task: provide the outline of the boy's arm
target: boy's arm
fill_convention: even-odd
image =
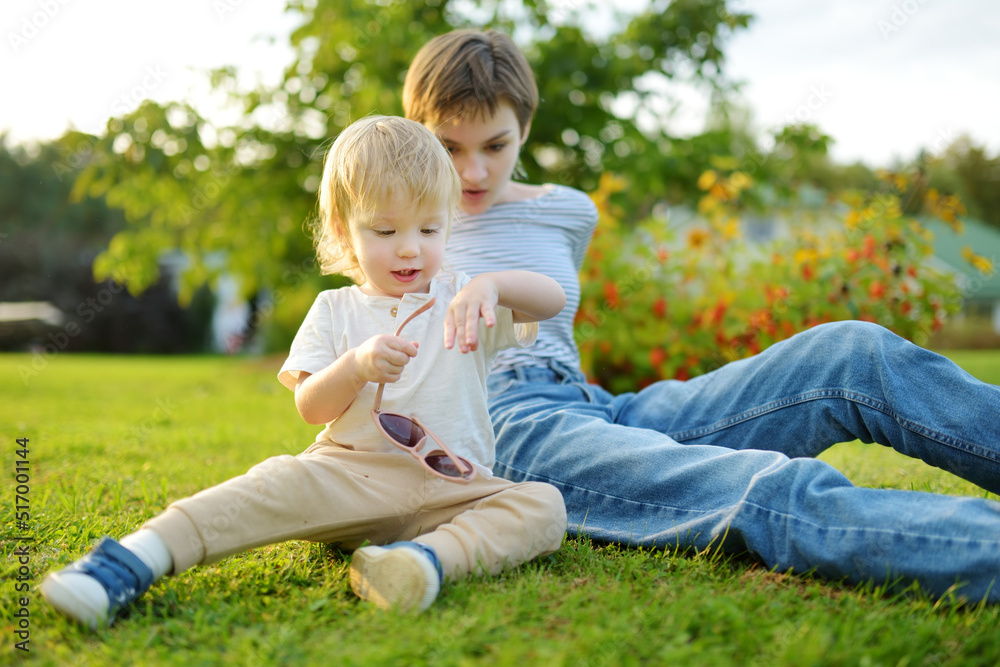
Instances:
[[[537,273],[526,271],[504,271],[478,274],[452,300],[446,315],[444,345],[449,350],[457,343],[461,352],[475,351],[478,346],[478,321],[481,317],[488,328],[496,324],[494,308],[498,305],[511,309],[514,323],[534,322],[554,317],[562,310],[566,302],[565,292],[554,279]]]
[[[295,389],[295,403],[300,416],[309,424],[325,424],[337,418],[347,410],[368,382],[394,382],[399,379],[406,364],[417,352],[417,344],[398,337],[387,335],[379,335],[371,338],[361,345],[350,350],[324,369],[314,374],[300,372]]]

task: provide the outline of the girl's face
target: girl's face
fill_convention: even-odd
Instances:
[[[447,239],[449,211],[447,207],[419,207],[407,198],[396,195],[389,199],[384,207],[370,220],[351,221],[349,226],[355,250],[365,281],[360,287],[364,293],[374,296],[388,296],[400,298],[407,293],[428,293],[431,280],[441,268]]]
[[[530,127],[530,123],[521,131],[514,109],[509,102],[501,101],[496,113],[489,117],[479,114],[471,117],[457,116],[437,126],[428,126],[438,136],[449,151],[463,186],[463,195],[460,207],[463,212],[470,215],[482,213],[490,209],[494,204],[509,201],[508,190],[521,146],[527,138]]]

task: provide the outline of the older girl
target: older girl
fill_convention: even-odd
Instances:
[[[449,150],[463,182],[462,217],[449,241],[448,259],[456,269],[471,273],[521,268],[547,274],[563,285],[569,304],[559,316],[541,324],[537,345],[532,350],[508,350],[500,354],[490,379],[490,411],[497,440],[496,473],[511,480],[547,481],[563,491],[571,530],[600,539],[645,546],[722,547],[731,551],[749,551],[777,570],[811,571],[852,581],[915,581],[939,596],[957,584],[960,596],[1000,601],[1000,504],[985,499],[854,487],[841,473],[813,457],[835,443],[857,439],[878,443],[950,471],[993,492],[1000,492],[1000,388],[979,382],[946,359],[907,342],[877,325],[853,321],[815,327],[761,353],[687,382],[661,381],[638,392],[615,396],[584,380],[571,325],[579,299],[578,273],[597,217],[594,207],[580,191],[555,185],[529,185],[511,180],[520,148],[527,138],[538,98],[532,71],[510,38],[496,32],[456,31],[431,40],[415,57],[404,85],[405,114],[431,128]]]

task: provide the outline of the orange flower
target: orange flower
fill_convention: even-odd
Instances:
[[[864,248],[863,253],[866,258],[870,259],[874,256],[874,252],[876,244],[875,238],[871,234],[867,234],[864,238]]]
[[[730,188],[724,183],[716,183],[710,188],[709,193],[712,196],[721,201],[727,201],[731,196],[733,194]]]
[[[771,322],[772,313],[768,310],[759,310],[752,313],[749,318],[749,322],[750,326],[758,330],[766,328]]]
[[[608,280],[603,287],[603,292],[607,303],[610,308],[617,308],[619,303],[619,297],[617,289],[614,283]]]
[[[660,246],[657,250],[657,258],[660,263],[664,263],[668,260],[670,255],[669,251],[666,247]]]
[[[813,268],[811,264],[807,263],[802,265],[801,273],[804,280],[809,281],[814,277],[815,273]]]
[[[709,232],[702,228],[693,228],[688,231],[687,238],[687,244],[690,249],[700,249],[706,244],[709,238]]]
[[[883,297],[885,293],[885,288],[884,284],[877,280],[875,280],[869,285],[868,292],[869,296],[875,299],[879,299]]]
[[[650,364],[655,368],[659,368],[667,359],[667,354],[664,349],[660,347],[657,347],[650,350],[649,357]]]
[[[789,295],[789,291],[786,287],[782,286],[773,287],[769,285],[765,285],[765,296],[768,304],[772,305],[777,301],[783,301]]]

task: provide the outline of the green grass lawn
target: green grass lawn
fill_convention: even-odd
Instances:
[[[4,611],[1,663],[186,665],[369,665],[373,664],[620,665],[639,664],[756,665],[996,665],[1000,659],[1000,608],[962,607],[951,600],[931,600],[915,592],[891,596],[876,586],[854,587],[810,577],[773,574],[747,557],[625,549],[570,539],[557,554],[493,578],[474,578],[445,589],[435,604],[419,618],[384,612],[357,600],[348,587],[345,557],[320,545],[295,542],[260,549],[161,581],[115,626],[93,633],[82,631],[51,610],[35,590],[17,594],[19,536],[34,537],[27,567],[34,586],[47,571],[83,554],[101,535],[123,536],[175,500],[240,473],[271,455],[301,452],[320,429],[299,420],[290,393],[277,383],[273,360],[80,356],[53,356],[34,376],[29,355],[0,355],[0,435],[4,440],[4,542],[0,603]],[[875,445],[839,445],[823,455],[858,484],[976,496],[984,492],[947,474]],[[29,531],[17,528],[15,519],[16,438],[29,438]],[[1000,384],[1000,352],[951,353],[973,375]],[[28,597],[29,653],[15,650],[19,598]]]

